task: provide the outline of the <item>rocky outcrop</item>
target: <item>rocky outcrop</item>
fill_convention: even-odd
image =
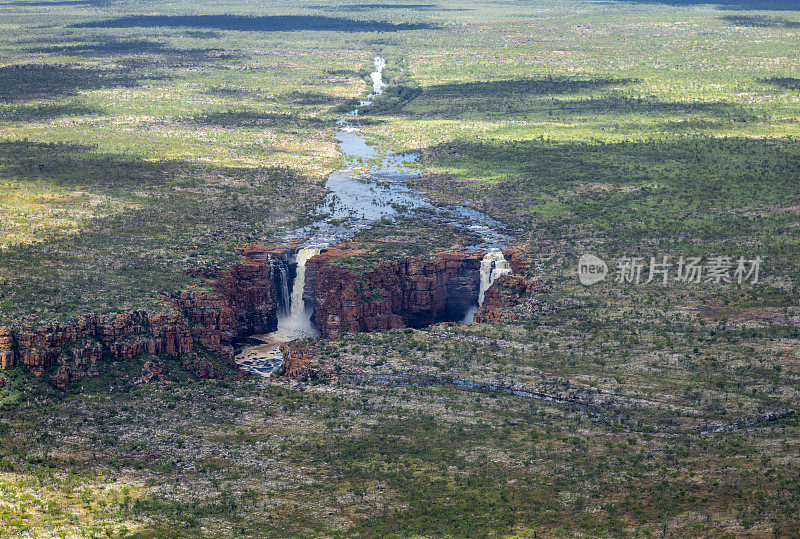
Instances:
[[[102,358],[105,350],[112,358],[131,358],[146,352],[154,354],[184,354],[192,352],[192,342],[188,326],[183,316],[176,312],[152,314],[142,310],[115,314],[89,314],[79,317],[76,321],[35,327],[12,332],[12,339],[15,348],[12,352],[11,366],[18,363],[24,365],[34,372],[39,373],[54,365],[65,364],[81,367],[95,365]]]
[[[0,370],[10,369],[15,366],[14,337],[11,328],[5,327],[0,327]]]
[[[484,302],[475,314],[473,320],[477,323],[502,323],[529,319],[537,307],[533,297],[543,292],[543,287],[541,283],[520,275],[501,275],[494,284],[486,292],[484,296]]]
[[[184,368],[193,373],[198,379],[213,379],[222,377],[215,363],[210,360],[206,357],[192,356],[184,360],[183,363]]]
[[[168,381],[168,369],[163,363],[149,360],[143,365],[141,377],[136,380],[135,383],[140,384],[151,384],[159,382],[162,383]]]
[[[316,372],[321,368],[316,351],[313,348],[296,341],[291,343],[285,343],[280,345],[280,350],[284,359],[284,374],[290,377],[297,377],[312,372]]]
[[[405,258],[382,262],[372,269],[363,273],[355,273],[338,265],[334,262],[350,252],[338,249],[331,249],[307,261],[306,267],[306,292],[314,306],[315,321],[322,337],[335,337],[345,332],[359,332],[406,327],[423,327],[437,322],[462,319],[466,311],[474,302],[478,292],[480,261],[483,253],[445,253],[429,259]]]
[[[69,322],[17,329],[0,327],[0,369],[9,369],[22,364],[38,375],[54,365],[61,365],[55,381],[61,386],[79,373],[96,373],[96,364],[104,358],[127,359],[146,353],[188,357],[189,366],[200,375],[211,378],[218,374],[206,363],[191,356],[197,343],[226,357],[231,355],[231,343],[240,337],[273,331],[277,328],[277,304],[269,258],[274,253],[283,255],[292,246],[255,246],[243,250],[244,261],[220,270],[205,270],[204,277],[211,273],[216,277],[207,289],[185,291],[175,298],[165,298],[164,310],[159,312],[133,311],[109,314],[87,314]]]

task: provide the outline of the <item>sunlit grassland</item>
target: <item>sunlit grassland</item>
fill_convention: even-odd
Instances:
[[[270,239],[303,222],[322,193],[321,184],[340,159],[334,141],[333,109],[366,90],[365,74],[374,52],[368,42],[378,35],[369,31],[355,34],[322,31],[250,32],[180,28],[84,28],[81,24],[130,14],[124,6],[68,4],[50,7],[8,4],[0,7],[3,16],[0,50],[0,183],[4,186],[1,199],[0,320],[10,324],[68,318],[85,312],[160,307],[163,295],[196,284],[181,269],[221,265],[238,259],[237,246]],[[242,12],[238,9],[219,7],[221,13]]]
[[[532,18],[524,22],[466,22],[461,35],[444,35],[439,43],[409,45],[407,61],[409,77],[422,89],[420,95],[380,115],[384,123],[371,128],[399,147],[417,150],[455,138],[488,138],[507,140],[610,141],[660,138],[685,135],[771,137],[798,135],[800,98],[796,88],[783,88],[773,80],[797,74],[798,62],[793,53],[800,43],[799,28],[743,27],[724,19],[725,11],[662,13],[628,13],[618,7],[612,15],[586,17]],[[550,87],[525,89],[512,83],[557,78]],[[588,84],[575,88],[580,80]]]
[[[518,212],[550,219],[570,213],[568,196],[518,181],[528,173],[522,159],[536,158],[536,152],[509,152],[498,147],[509,143],[553,143],[597,145],[627,141],[680,140],[684,137],[784,138],[798,135],[798,94],[793,82],[798,31],[787,11],[759,26],[729,10],[695,10],[629,2],[603,4],[543,2],[527,5],[446,3],[414,8],[279,2],[268,7],[234,3],[194,6],[164,5],[154,12],[164,16],[203,15],[312,15],[331,18],[429,25],[419,30],[377,31],[313,31],[300,26],[289,31],[237,31],[204,19],[198,26],[123,26],[98,22],[154,13],[136,5],[5,5],[0,60],[5,77],[0,85],[0,137],[23,144],[59,142],[86,145],[86,154],[164,166],[172,180],[157,186],[150,180],[145,199],[134,183],[110,193],[99,176],[82,183],[49,173],[37,178],[35,189],[14,163],[5,169],[4,232],[5,247],[65,239],[64,249],[94,223],[123,215],[156,196],[166,195],[158,219],[170,223],[186,201],[173,200],[177,184],[192,182],[199,213],[226,205],[220,197],[231,185],[207,183],[224,168],[253,171],[265,167],[288,167],[308,195],[337,164],[333,119],[351,98],[363,94],[371,55],[381,53],[389,60],[388,76],[400,93],[377,105],[367,130],[393,148],[421,150],[425,172],[479,181],[505,189],[513,177],[512,197],[522,197]],[[250,231],[227,238],[223,229],[192,259],[183,251],[172,262],[218,263],[231,257],[223,253],[239,241],[257,240],[300,222],[314,199],[287,196],[280,207],[248,214],[244,221],[229,212],[233,229]],[[505,151],[509,164],[485,161],[485,147]],[[130,238],[122,232],[108,238],[108,257]],[[24,276],[23,263],[3,263],[3,274]],[[448,196],[472,201],[478,190],[448,190]],[[260,194],[255,183],[235,195],[252,201]],[[9,258],[23,261],[43,254],[32,252]],[[6,301],[30,305],[29,299],[6,297]],[[182,238],[199,235],[190,225]],[[644,178],[645,184],[662,183],[658,178]],[[77,202],[87,192],[93,202]]]
[[[40,537],[87,536],[106,534],[110,536],[124,536],[137,525],[125,514],[140,496],[142,484],[125,483],[118,478],[98,476],[92,472],[59,472],[51,468],[31,466],[30,471],[18,473],[0,472],[0,519],[3,523],[0,537],[14,537],[32,533]]]
[[[122,525],[137,536],[427,535],[661,536],[792,535],[798,527],[798,331],[799,189],[797,11],[764,13],[631,2],[449,2],[408,9],[308,2],[0,6],[0,134],[0,324],[29,324],[96,311],[160,307],[162,293],[205,284],[180,270],[236,261],[236,246],[273,237],[308,220],[326,171],[338,166],[332,119],[366,88],[372,54],[385,54],[393,87],[366,118],[366,131],[393,148],[419,150],[425,175],[417,184],[439,200],[472,204],[505,221],[541,266],[522,271],[544,283],[545,293],[525,299],[539,309],[519,324],[453,325],[356,335],[310,344],[336,375],[302,380],[196,380],[177,359],[148,356],[98,363],[99,376],[75,380],[65,392],[19,368],[3,374],[0,392],[0,523],[13,534],[122,534]],[[762,286],[582,286],[576,280],[575,261],[588,250],[603,256],[703,255],[766,256]],[[79,24],[138,14],[301,14],[438,25],[427,29],[386,32],[260,31],[186,27],[75,27]],[[341,263],[355,272],[384,260],[475,241],[464,233],[424,222],[424,215],[379,225],[361,236]],[[590,408],[425,383],[430,376],[525,388],[589,403]],[[149,386],[136,382],[148,360],[164,363],[170,381]],[[411,376],[417,386],[370,383],[362,374]],[[702,429],[726,425],[745,428],[708,435]]]

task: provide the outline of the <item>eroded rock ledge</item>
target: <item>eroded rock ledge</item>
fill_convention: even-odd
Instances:
[[[198,270],[194,272],[210,281],[208,288],[184,291],[175,297],[165,298],[163,312],[132,311],[110,314],[86,314],[73,321],[28,328],[0,327],[0,370],[22,365],[39,375],[54,365],[62,366],[54,379],[62,388],[71,378],[96,374],[98,362],[104,359],[129,359],[145,353],[180,357],[200,376],[214,376],[215,369],[202,363],[196,353],[200,347],[218,354],[223,360],[232,360],[234,342],[250,335],[273,332],[277,329],[278,295],[275,284],[275,270],[280,267],[288,272],[290,258],[298,244],[276,244],[242,249],[243,261],[220,270]],[[322,337],[334,338],[346,332],[363,332],[408,327],[423,327],[437,322],[460,321],[476,300],[480,281],[480,266],[484,251],[443,252],[426,258],[406,257],[383,261],[368,269],[351,270],[336,262],[353,254],[353,249],[336,245],[309,260],[306,267],[305,300],[314,307],[314,321]],[[523,299],[541,291],[541,284],[515,272],[531,270],[519,250],[507,249],[505,253],[516,275],[504,276],[486,294],[484,304],[474,318],[479,322],[504,322],[526,318],[519,305],[527,305]],[[298,374],[310,360],[309,349],[288,347],[284,351],[287,374]]]
[[[293,246],[275,245],[250,247],[243,250],[244,261],[211,273],[215,277],[209,289],[184,291],[177,297],[164,298],[164,312],[131,311],[111,314],[86,314],[73,321],[27,328],[0,327],[0,369],[9,369],[22,364],[38,375],[54,365],[93,370],[94,365],[104,357],[115,359],[131,358],[144,353],[191,357],[198,344],[225,357],[233,355],[231,344],[236,339],[253,334],[274,331],[277,326],[277,301],[269,264],[269,256],[284,256]]]
[[[377,266],[363,273],[355,273],[336,264],[337,259],[350,255],[350,251],[333,248],[309,260],[306,265],[306,298],[314,304],[315,323],[323,337],[336,337],[345,332],[362,332],[407,327],[420,327],[443,321],[460,321],[477,296],[480,278],[479,271],[483,252],[468,252],[443,253],[428,259],[409,257],[380,262]]]

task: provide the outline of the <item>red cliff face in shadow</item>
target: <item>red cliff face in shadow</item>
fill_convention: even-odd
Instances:
[[[447,320],[459,320],[477,297],[481,253],[446,253],[430,259],[406,258],[382,262],[369,271],[360,274],[340,267],[334,261],[351,253],[335,248],[309,259],[306,266],[306,290],[314,304],[316,324],[322,337],[335,337],[345,332],[361,332],[406,327],[419,327]]]
[[[39,375],[54,364],[91,370],[105,356],[112,358],[131,358],[144,353],[190,357],[197,343],[226,357],[233,352],[231,344],[235,339],[252,334],[274,331],[277,326],[277,303],[267,255],[284,255],[294,245],[251,246],[243,251],[244,261],[213,273],[216,278],[209,290],[195,290],[183,292],[176,298],[165,298],[164,311],[155,313],[140,311],[106,314],[86,314],[73,321],[28,328],[0,327],[0,369],[9,369],[22,364]]]

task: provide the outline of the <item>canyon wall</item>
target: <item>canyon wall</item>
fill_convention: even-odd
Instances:
[[[197,343],[226,357],[233,354],[231,343],[239,337],[272,331],[277,328],[277,300],[269,260],[270,256],[285,256],[292,246],[253,246],[243,250],[244,261],[217,271],[203,272],[214,276],[208,289],[184,291],[177,297],[165,298],[163,312],[133,311],[109,314],[86,314],[72,321],[27,328],[0,327],[0,370],[22,364],[38,375],[54,365],[93,369],[97,362],[105,356],[112,358],[131,358],[143,353],[191,356]]]
[[[323,337],[336,337],[345,332],[361,332],[406,327],[421,327],[437,322],[462,319],[466,311],[475,301],[478,294],[480,261],[483,253],[445,253],[434,258],[424,259],[410,257],[381,262],[369,271],[357,273],[337,265],[334,261],[352,253],[348,251],[333,248],[309,260],[306,267],[306,296],[313,303],[316,325]]]
[[[108,314],[86,314],[72,321],[26,328],[0,327],[0,369],[9,369],[21,364],[39,375],[54,365],[61,365],[60,378],[96,373],[96,364],[104,358],[119,359],[132,358],[144,353],[182,356],[186,364],[195,365],[195,348],[199,345],[220,355],[223,359],[232,360],[234,340],[276,330],[279,299],[276,289],[276,276],[280,267],[287,275],[290,256],[297,248],[296,244],[248,247],[242,251],[243,261],[219,270],[197,270],[192,273],[206,281],[207,287],[184,291],[175,297],[165,298],[163,312],[133,311]],[[482,251],[445,253],[429,258],[407,257],[384,261],[364,272],[347,269],[335,261],[353,254],[352,250],[334,247],[308,260],[305,273],[304,299],[314,306],[315,323],[322,337],[336,337],[345,332],[361,332],[406,327],[421,327],[443,321],[460,321],[478,296]],[[520,309],[521,299],[541,292],[541,284],[519,275],[502,276],[486,293],[484,304],[475,315],[476,322],[500,322],[523,319],[526,315]],[[514,272],[530,270],[530,263],[523,258],[522,251],[505,250]],[[307,363],[309,358],[297,352],[288,354],[287,367]],[[206,364],[196,369],[200,373],[214,373]]]
[[[509,275],[502,275],[496,281],[485,293],[483,303],[476,312],[473,319],[475,323],[500,323],[525,320],[530,319],[539,306],[534,297],[544,292],[544,286],[542,282],[528,276],[540,274],[540,261],[528,258],[522,248],[504,249],[504,255],[508,261],[513,273]]]

